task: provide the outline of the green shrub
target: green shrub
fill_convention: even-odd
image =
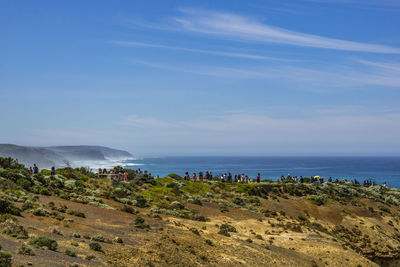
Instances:
[[[10,214],[18,216],[20,216],[20,210],[16,207],[10,202],[5,200],[1,200],[0,198],[0,214]]]
[[[130,206],[126,205],[125,204],[122,208],[121,206],[121,211],[126,212],[132,214],[137,214],[138,212],[137,210]]]
[[[65,254],[71,257],[76,257],[77,255],[75,251],[67,249],[65,252]]]
[[[33,239],[28,243],[31,245],[33,245],[37,247],[46,247],[50,250],[54,251],[56,250],[58,246],[57,241],[54,240],[46,237],[40,237]]]
[[[391,214],[390,210],[386,207],[382,206],[378,206],[378,207],[380,210],[385,212]]]
[[[3,267],[11,267],[12,265],[12,254],[10,252],[0,251],[0,266]]]
[[[241,198],[240,197],[236,197],[233,201],[233,203],[240,206],[244,206],[245,205],[245,201]]]
[[[92,236],[91,241],[100,242],[105,242],[105,238],[101,235],[98,235],[93,237]]]
[[[35,254],[32,249],[24,245],[22,245],[22,246],[18,248],[17,253],[22,255],[35,256]]]
[[[188,202],[194,204],[202,206],[202,203],[200,199],[196,198],[192,199],[194,198],[190,198],[189,200],[188,198]]]
[[[89,243],[90,250],[91,249],[95,251],[100,251],[98,252],[102,251],[102,249],[101,245],[97,242],[93,242]]]
[[[70,215],[76,216],[77,217],[86,218],[85,214],[79,211],[73,210],[69,210],[66,212]]]
[[[145,223],[145,221],[142,217],[138,216],[135,220],[135,226],[138,228],[143,229],[150,228],[150,226],[149,225]]]
[[[22,210],[25,210],[23,211],[27,210],[32,209],[34,206],[32,202],[28,200],[27,200],[23,203],[22,208]]]
[[[230,232],[237,232],[236,228],[228,224],[222,224],[220,227],[220,229],[218,233],[219,234],[229,237],[230,237]]]
[[[135,198],[136,201],[135,206],[142,208],[145,208],[147,205],[147,200],[143,197],[145,196],[140,195],[136,195]]]
[[[307,197],[307,200],[309,200],[313,202],[317,205],[320,206],[326,203],[327,199],[326,200],[326,196],[320,195],[311,195]]]

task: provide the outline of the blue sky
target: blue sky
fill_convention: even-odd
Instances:
[[[328,0],[180,1],[97,1],[3,1],[0,10],[0,71],[1,121],[0,142],[27,145],[96,144],[125,149],[138,156],[163,155],[400,155],[400,2],[396,0]]]

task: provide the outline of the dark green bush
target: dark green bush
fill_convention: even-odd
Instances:
[[[23,169],[25,168],[23,164],[19,164],[17,159],[14,159],[10,157],[0,157],[0,167],[4,169]]]
[[[137,218],[135,220],[135,226],[138,228],[143,229],[147,229],[145,228],[149,229],[150,227],[149,225],[145,223],[145,221],[141,216],[137,216]]]
[[[71,257],[76,257],[77,255],[75,251],[67,249],[65,252],[65,254]]]
[[[126,205],[125,204],[122,208],[121,206],[121,211],[126,212],[132,214],[137,214],[138,212],[137,210],[130,206]]]
[[[91,249],[95,251],[102,251],[102,249],[101,245],[97,242],[93,242],[89,243],[90,250]]]
[[[0,251],[0,266],[3,267],[11,267],[12,265],[12,254],[10,252]]]
[[[141,195],[136,195],[135,198],[136,202],[135,206],[142,208],[146,207],[147,205],[147,200]]]
[[[66,212],[70,215],[76,216],[77,217],[86,218],[85,214],[79,211],[73,210],[69,210]]]
[[[22,245],[22,246],[18,248],[17,253],[22,255],[35,256],[35,254],[32,249],[24,245]]]
[[[245,201],[241,198],[240,197],[236,197],[233,201],[233,203],[240,206],[244,206],[245,205]]]
[[[18,216],[20,216],[20,210],[16,207],[10,202],[5,200],[1,200],[0,198],[0,214],[10,214]]]
[[[33,245],[37,247],[46,247],[50,250],[54,251],[56,250],[58,246],[57,241],[54,240],[46,237],[40,237],[33,239],[28,243],[31,245]]]

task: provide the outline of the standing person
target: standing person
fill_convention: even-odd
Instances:
[[[183,178],[185,182],[186,181],[189,180],[189,176],[188,172],[185,172],[185,174]]]
[[[103,175],[106,175],[107,173],[107,171],[105,167],[103,170]]]
[[[247,175],[245,177],[245,183],[248,184],[249,179]]]
[[[197,179],[196,173],[194,171],[192,178],[195,183]]]
[[[33,170],[31,165],[29,170],[30,174],[31,176],[33,174]]]
[[[210,180],[210,175],[208,171],[206,171],[205,178],[206,180]]]
[[[260,183],[261,179],[260,173],[258,173],[257,178],[257,183]]]
[[[231,183],[232,183],[232,175],[229,171],[228,176],[228,182]]]
[[[124,181],[127,182],[128,177],[128,173],[125,169],[125,172],[123,174]]]
[[[199,181],[201,181],[202,183],[203,179],[203,173],[201,172],[199,172]]]
[[[55,168],[53,165],[51,168],[51,175],[55,175],[56,173]]]
[[[39,170],[39,169],[36,164],[35,162],[33,169],[33,173],[36,174],[38,174]]]

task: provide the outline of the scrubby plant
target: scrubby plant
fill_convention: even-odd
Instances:
[[[71,257],[76,257],[77,255],[75,251],[68,249],[66,249],[65,254]]]
[[[32,249],[24,245],[22,245],[22,246],[18,248],[17,253],[22,255],[35,256],[35,254]]]
[[[9,201],[0,199],[0,214],[10,214],[18,216],[20,216],[20,210],[16,207]]]
[[[115,243],[123,243],[123,241],[121,237],[115,237],[114,240]]]
[[[101,235],[96,235],[98,236],[93,236],[91,239],[91,241],[100,242],[105,242],[106,239]]]
[[[9,214],[2,214],[0,218],[0,232],[4,234],[10,235],[14,237],[22,238],[26,238],[27,236],[27,232],[23,226],[19,224],[17,220],[13,215]]]
[[[311,196],[307,196],[307,200],[309,200],[316,204],[316,205],[320,206],[326,203],[327,199],[326,196],[320,195],[309,195]]]
[[[90,249],[92,249],[92,250],[101,252],[102,251],[102,247],[101,246],[98,242],[90,242],[89,245]]]
[[[237,197],[233,199],[233,203],[240,206],[244,206],[245,205],[245,201],[241,198],[239,197]]]
[[[228,224],[222,224],[220,227],[220,229],[218,233],[219,234],[229,237],[230,237],[230,232],[237,232],[236,228]]]
[[[149,225],[145,223],[145,221],[141,216],[137,216],[137,218],[135,220],[135,226],[136,228],[145,229],[149,229],[150,227]]]
[[[132,207],[128,205],[125,205],[121,207],[121,211],[132,214],[137,214],[138,212],[137,210]]]
[[[141,208],[145,208],[147,205],[147,201],[144,197],[143,195],[136,195],[135,197],[135,201],[134,205]]]
[[[183,204],[178,201],[174,201],[170,204],[170,208],[173,209],[184,209],[185,207]]]
[[[30,241],[29,244],[38,247],[46,247],[50,250],[54,251],[57,250],[58,244],[57,245],[57,241],[54,240],[46,237],[37,237],[39,238],[35,238]]]
[[[0,249],[0,266],[3,267],[11,267],[12,265],[12,254],[10,252],[2,251]]]
[[[22,206],[22,210],[25,210],[23,211],[29,210],[34,208],[34,204],[29,200],[28,200],[24,202]]]
[[[66,212],[70,215],[72,215],[77,217],[86,218],[85,214],[82,212],[74,210],[69,210]]]

